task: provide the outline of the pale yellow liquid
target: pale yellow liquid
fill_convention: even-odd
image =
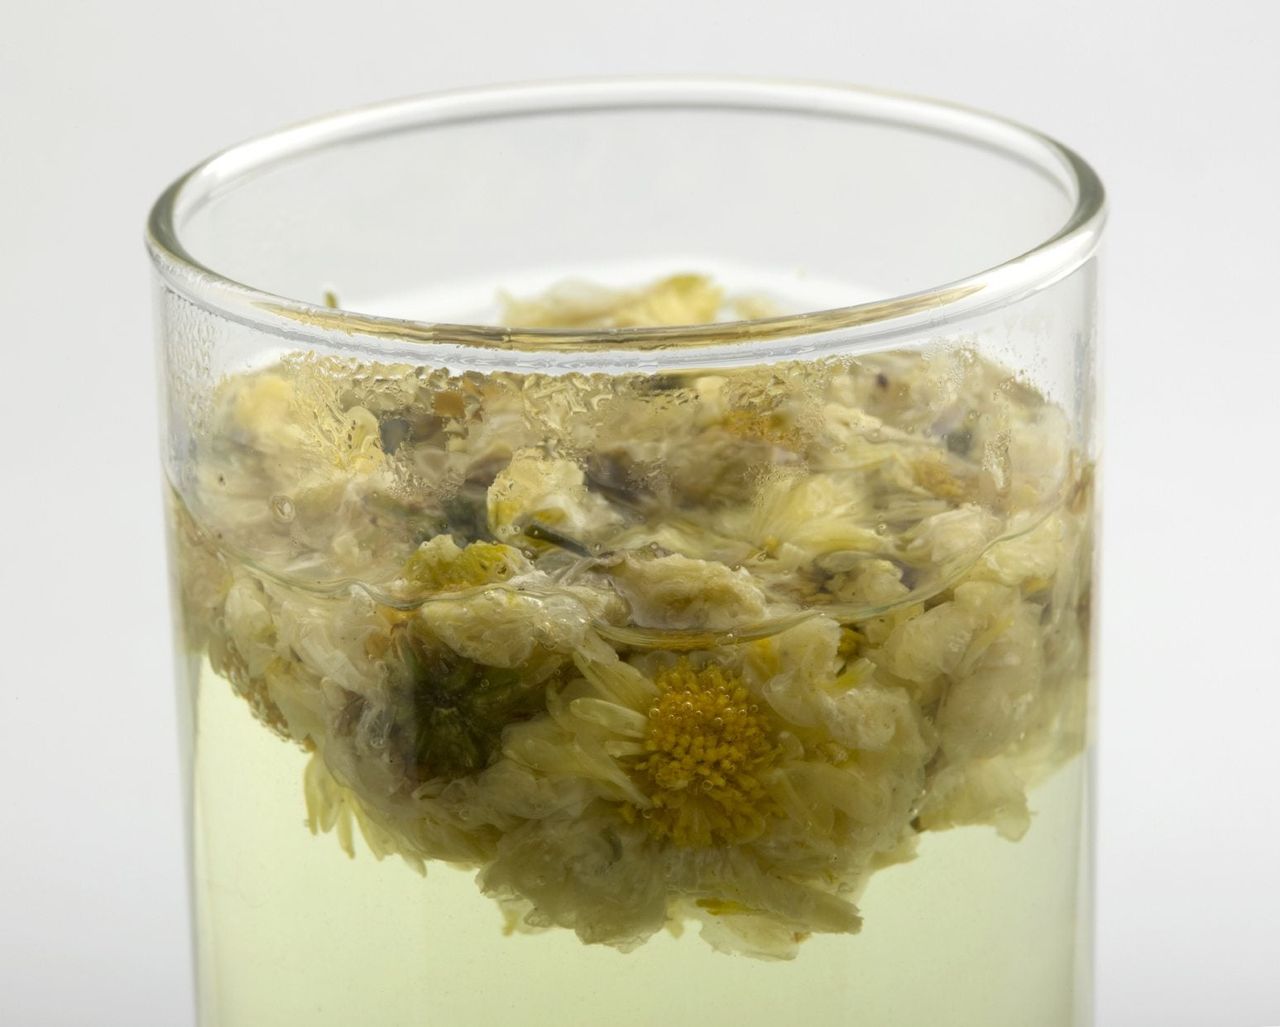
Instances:
[[[1046,1027],[1088,1023],[1088,891],[1082,883],[1082,803],[1086,761],[1076,757],[1031,794],[1034,823],[1020,843],[1002,841],[990,827],[972,827],[924,835],[916,860],[874,874],[860,905],[865,925],[858,936],[813,936],[793,962],[769,962],[718,953],[689,931],[681,938],[662,933],[631,954],[581,944],[570,931],[503,936],[501,912],[477,888],[470,873],[436,864],[424,879],[399,860],[376,861],[360,847],[352,861],[331,835],[312,836],[305,824],[302,778],[306,754],[270,733],[205,662],[195,686],[194,812],[199,1014],[202,1027],[289,1027],[293,1025],[511,1027],[791,1025]]]

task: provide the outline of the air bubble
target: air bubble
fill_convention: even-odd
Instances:
[[[280,523],[291,523],[296,515],[296,510],[292,501],[287,495],[277,494],[270,497],[269,504],[273,517]]]

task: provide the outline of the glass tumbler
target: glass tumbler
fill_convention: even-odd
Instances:
[[[323,118],[230,149],[195,168],[162,194],[150,217],[190,838],[200,1024],[273,1025],[1063,1025],[1090,1021],[1089,760],[1096,250],[1104,218],[1100,182],[1072,151],[1026,128],[961,107],[856,88],[743,81],[621,80],[489,89],[402,101]]]

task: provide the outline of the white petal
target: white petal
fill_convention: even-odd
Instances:
[[[576,717],[596,723],[624,736],[635,738],[643,738],[648,728],[648,718],[632,709],[603,700],[592,698],[578,698],[571,701],[570,710]]]

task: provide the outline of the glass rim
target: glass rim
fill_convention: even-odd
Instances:
[[[399,357],[476,360],[485,350],[493,351],[483,363],[529,360],[579,366],[587,353],[594,364],[609,352],[629,363],[639,351],[662,350],[666,362],[688,363],[709,358],[761,360],[803,352],[808,356],[949,325],[991,308],[1011,303],[1057,282],[1085,263],[1097,249],[1106,217],[1105,189],[1091,166],[1065,144],[1017,122],[960,104],[860,86],[747,78],[619,77],[526,83],[439,92],[373,104],[308,120],[227,148],[198,164],[168,186],[155,202],[147,220],[146,245],[160,278],[183,298],[211,312],[278,335]],[[1065,190],[1075,206],[1063,225],[1031,249],[971,275],[910,293],[845,306],[786,315],[694,325],[600,329],[524,329],[490,325],[411,320],[349,311],[268,292],[220,273],[188,253],[177,227],[178,217],[250,177],[296,157],[340,145],[414,129],[561,111],[642,108],[751,110],[880,122],[961,140],[1031,167]]]

